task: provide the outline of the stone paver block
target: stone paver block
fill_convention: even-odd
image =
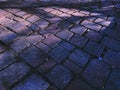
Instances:
[[[88,32],[85,36],[91,40],[98,42],[99,41],[102,39],[102,35],[98,33],[91,30],[89,31]]]
[[[43,43],[47,44],[48,46],[53,47],[61,41],[62,40],[53,35],[51,35],[48,37],[44,40],[43,39]]]
[[[18,53],[24,49],[30,46],[30,44],[23,39],[25,38],[18,38],[18,39],[11,44],[10,43],[10,48],[11,48],[16,52]]]
[[[89,55],[82,51],[78,49],[76,49],[70,56],[69,58],[73,61],[71,62],[73,62],[78,65],[82,67],[84,67],[88,61],[90,57]]]
[[[108,27],[111,23],[112,22],[101,18],[99,18],[95,20],[95,22],[104,26]]]
[[[64,62],[64,60],[70,53],[66,50],[63,48],[59,46],[57,46],[51,50],[48,55],[54,59],[58,62],[61,63],[63,60]]]
[[[6,32],[5,32],[0,35],[0,39],[3,43],[7,44],[11,42],[15,39],[17,38],[17,34],[14,33],[10,31]]]
[[[60,65],[58,65],[51,70],[51,71],[46,74],[46,77],[55,85],[59,88],[62,89],[67,85],[72,78],[72,76],[69,70]]]
[[[43,79],[38,75],[36,74],[34,74],[32,75],[24,81],[19,84],[14,88],[12,89],[15,90],[46,90],[48,88],[49,84]]]
[[[85,20],[80,24],[88,28],[93,30],[98,31],[101,29],[101,26],[95,23]]]
[[[68,21],[63,21],[62,22],[61,21],[59,25],[61,28],[68,29],[72,26],[72,23]]]
[[[4,70],[0,72],[0,88],[1,90],[5,90],[11,85],[16,82],[16,81],[24,76],[28,71],[29,70],[27,66],[22,63],[16,63],[14,64],[13,64]]]
[[[17,60],[14,58],[14,56],[11,51],[6,51],[8,52],[5,52],[1,54],[0,55],[0,70],[11,64],[15,61]]]
[[[109,80],[108,78],[107,84],[104,90],[120,90],[120,70],[113,70],[110,75]]]
[[[54,60],[50,60],[48,61],[47,61],[41,65],[38,69],[39,72],[43,74],[44,73],[48,71],[57,64],[56,63]]]
[[[39,66],[37,65],[42,64],[45,60],[46,62],[46,57],[44,53],[40,50],[37,48],[33,46],[32,46],[28,48],[23,50],[20,54],[21,57],[28,63],[34,67]]]
[[[99,55],[100,57],[102,53],[104,49],[104,47],[103,46],[98,44],[94,42],[89,41],[85,47],[84,50],[91,54],[99,57]]]
[[[92,88],[88,85],[88,84],[83,81],[79,79],[76,79],[72,81],[68,86],[66,90],[96,90]]]
[[[75,36],[74,35],[70,41],[71,43],[81,48],[87,43],[88,39],[82,36],[76,35]]]
[[[40,42],[36,44],[37,47],[47,53],[51,48],[49,47],[45,44],[41,42]]]
[[[38,26],[39,28],[44,29],[49,25],[49,22],[48,22],[44,20],[40,20],[34,23],[34,24]]]
[[[120,68],[120,54],[111,50],[108,50],[103,59],[105,62],[113,66],[113,67]]]
[[[25,40],[32,44],[36,44],[44,39],[44,37],[38,34],[37,35],[33,34],[35,35],[28,36],[24,39],[27,39]]]
[[[71,71],[76,74],[80,74],[82,70],[83,69],[76,64],[70,60],[69,59],[67,60],[62,64]]]
[[[105,37],[104,37],[101,43],[107,47],[119,52],[120,52],[120,42],[111,38]]]
[[[28,35],[31,31],[28,27],[20,23],[16,23],[14,24],[9,26],[9,28],[15,32],[20,35]]]
[[[102,87],[104,84],[108,76],[110,71],[110,67],[106,64],[102,62],[95,59],[96,60],[92,60],[90,63],[89,65],[88,63],[88,65],[82,74],[83,78],[85,78],[87,82],[91,84],[93,86],[98,88],[102,88]]]
[[[81,35],[86,32],[87,28],[86,28],[82,26],[76,26],[71,29],[69,30],[77,34],[80,34]]]
[[[60,46],[68,50],[69,51],[73,51],[75,48],[76,47],[71,44],[65,41],[63,41],[59,43]]]
[[[66,20],[70,22],[71,22],[75,24],[76,23],[78,23],[83,20],[81,19],[83,18],[75,16],[71,16],[71,17]]]
[[[41,18],[37,17],[39,16],[33,15],[29,17],[28,16],[27,20],[33,23],[39,20]]]
[[[68,40],[72,37],[73,33],[67,30],[63,31],[61,31],[57,33],[57,36],[63,39]]]

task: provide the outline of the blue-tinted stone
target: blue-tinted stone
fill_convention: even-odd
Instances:
[[[72,78],[71,75],[70,71],[63,67],[64,66],[59,65],[55,67],[50,71],[50,72],[46,74],[46,77],[52,82],[59,88],[63,90],[63,89],[69,82]]]
[[[54,48],[53,49],[50,53],[49,51],[49,56],[58,61],[56,62],[60,62],[59,63],[63,61],[69,54],[69,52],[63,48],[59,46],[57,46]]]
[[[68,50],[68,51],[72,51],[75,47],[69,43],[64,41],[62,41],[62,43],[61,41],[59,45]]]
[[[17,86],[12,90],[46,90],[48,88],[49,84],[39,76],[37,74],[33,74],[35,75],[32,75],[24,81],[22,82]]]

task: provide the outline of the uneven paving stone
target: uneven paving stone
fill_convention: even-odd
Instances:
[[[66,57],[70,54],[68,51],[63,48],[59,46],[57,46],[53,48],[53,49],[47,54],[58,62],[60,63],[64,61]]]
[[[65,31],[61,31],[57,33],[57,36],[63,39],[68,40],[72,37],[73,33],[67,30],[63,30]]]
[[[86,28],[82,26],[75,26],[71,29],[69,30],[73,32],[74,32],[74,33],[82,35],[82,34],[86,32],[87,28]]]
[[[61,41],[62,40],[53,35],[50,35],[50,36],[43,40],[43,43],[47,44],[48,46],[53,47]]]
[[[88,84],[83,81],[79,79],[76,79],[72,81],[71,82],[68,86],[66,90],[96,90],[92,88],[88,85]]]
[[[34,74],[29,77],[24,81],[19,84],[14,88],[12,89],[15,90],[46,90],[48,88],[49,84],[42,78],[38,75],[36,74]]]
[[[44,20],[38,20],[38,21],[34,23],[34,24],[38,26],[39,28],[44,29],[49,25],[49,22]]]
[[[39,72],[43,74],[47,72],[56,65],[56,64],[55,60],[51,60],[47,61],[41,65],[38,69]]]
[[[87,43],[88,39],[82,36],[76,35],[75,36],[74,35],[70,41],[71,43],[81,48]]]
[[[20,17],[21,17],[27,14],[27,12],[23,11],[19,11],[21,12],[17,12],[16,15]]]
[[[85,36],[91,40],[98,42],[99,41],[102,39],[102,35],[98,33],[91,30],[89,31],[88,32]]]
[[[78,49],[77,49],[70,55],[69,59],[70,57],[70,61],[71,60],[75,63],[81,67],[84,67],[89,60],[90,57],[91,56],[86,53]]]
[[[46,90],[75,90],[94,90],[94,86],[96,90],[108,90],[113,89],[119,90],[119,55],[120,49],[119,50],[120,44],[119,45],[120,37],[120,31],[119,27],[120,19],[120,12],[119,8],[120,6],[120,2],[117,0],[107,1],[109,0],[47,0],[8,0],[4,3],[3,0],[0,3],[0,53],[0,90],[8,90],[8,86],[9,86],[12,85],[12,88],[20,90],[22,89],[26,90],[27,89],[31,90],[35,89]],[[22,64],[18,71],[19,65],[14,62],[23,61],[34,69],[30,70],[32,76],[25,76],[23,81],[22,78],[18,83],[12,84],[28,72],[26,71],[27,66]],[[6,79],[7,74],[3,75],[1,72],[11,73],[9,75]],[[12,73],[11,66],[14,65],[14,70]],[[20,73],[22,73],[20,77],[16,76]],[[7,80],[11,83],[9,85],[5,80]],[[95,60],[91,60],[94,56]],[[14,53],[9,51],[9,50],[14,51]],[[24,38],[24,40],[18,38]],[[34,73],[40,73],[38,75]],[[118,70],[113,70],[117,68]],[[112,74],[115,72],[117,74]],[[1,81],[3,78],[4,81]]]
[[[11,42],[15,39],[17,38],[17,34],[14,33],[10,31],[5,30],[4,32],[0,33],[0,39],[3,43],[7,44]]]
[[[104,37],[101,43],[107,47],[119,52],[120,50],[120,42],[111,38],[105,37]]]
[[[13,64],[4,70],[0,72],[0,89],[3,90],[7,89],[8,87],[17,81],[17,80],[21,78],[28,72],[29,68],[27,66],[20,62],[21,63],[17,63]]]
[[[111,24],[111,21],[106,20],[101,18],[99,18],[94,21],[97,23],[103,25],[107,27]]]
[[[80,23],[78,22],[82,21],[82,18],[80,17],[75,16],[72,16],[66,20],[75,24]]]
[[[21,24],[21,23],[18,23],[14,24],[8,27],[15,32],[20,35],[27,35],[32,31],[30,30],[29,29],[27,26]]]
[[[88,28],[93,30],[98,31],[101,29],[101,26],[95,23],[85,20],[80,24]]]
[[[28,16],[27,20],[33,23],[39,20],[41,18],[37,17],[39,16],[33,15],[29,17]]]
[[[17,60],[15,59],[13,53],[12,55],[11,51],[6,51],[8,52],[5,52],[1,54],[0,55],[0,70],[11,64],[15,61]]]
[[[46,61],[46,57],[44,53],[40,50],[33,46],[30,47],[24,50],[20,53],[20,57],[21,57],[28,63],[34,67],[35,67],[41,64],[45,61]]]
[[[45,44],[40,42],[35,45],[42,50],[47,53],[47,52],[51,50],[52,49]]]
[[[27,41],[32,44],[36,44],[40,42],[44,39],[44,37],[38,34],[36,34],[28,36],[24,39]]]
[[[102,53],[104,49],[104,47],[94,42],[89,41],[85,47],[84,50],[91,54],[99,57]]]
[[[63,63],[63,65],[74,73],[76,74],[80,74],[82,70],[82,68],[78,66],[78,65],[74,63],[70,60],[69,59],[67,60]]]
[[[72,25],[72,23],[68,21],[63,21],[58,25],[63,29],[69,29]]]
[[[98,59],[93,59],[90,63],[89,65],[88,63],[88,65],[82,74],[83,78],[85,78],[85,80],[93,86],[97,88],[102,88],[102,87],[104,84],[108,76],[110,71],[110,67],[106,64],[102,62],[97,60]]]
[[[58,65],[51,70],[51,71],[46,74],[46,77],[55,85],[62,90],[69,82],[72,78],[72,76],[69,70],[60,65]]]
[[[107,84],[104,90],[120,90],[120,84],[119,86],[120,82],[120,70],[113,70],[110,75],[109,80],[108,78]]]
[[[120,68],[120,54],[111,50],[108,50],[103,59],[105,62],[113,66],[113,67]]]
[[[69,51],[73,51],[75,48],[76,47],[71,44],[65,41],[63,41],[59,43],[60,46],[68,50]]]
[[[18,53],[24,49],[30,46],[31,45],[27,42],[26,42],[24,38],[18,38],[17,40],[10,44],[10,46],[14,51]]]
[[[120,35],[119,31],[115,31],[114,29],[111,29],[103,27],[104,28],[102,28],[100,33],[103,35],[111,37],[111,38],[116,40],[120,40]]]

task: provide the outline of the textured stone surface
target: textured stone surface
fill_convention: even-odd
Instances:
[[[52,51],[49,52],[49,56],[56,60],[56,61],[60,63],[61,62],[69,55],[69,52],[67,51],[63,48],[59,46],[55,47]]]
[[[33,47],[30,47],[26,49],[22,52],[20,54],[21,57],[27,62],[31,65],[35,67],[38,66],[38,65],[43,63],[46,59],[45,54],[40,50],[35,47],[31,46]]]
[[[85,49],[84,50],[91,54],[92,54],[99,57],[102,53],[104,48],[104,47],[94,42],[89,41],[85,47]]]
[[[120,1],[116,0],[88,0],[70,0],[2,0],[0,3],[0,90],[62,90],[119,90],[120,83],[119,85],[120,53],[120,9]]]
[[[120,71],[118,70],[113,70],[110,75],[109,80],[108,78],[107,84],[105,88],[105,90],[119,90],[120,88],[119,84],[120,82]]]
[[[85,65],[88,61],[90,57],[89,55],[82,51],[78,49],[76,50],[71,54],[69,58],[75,63],[78,65],[84,67],[82,66],[86,66]]]
[[[34,90],[32,89],[37,90],[46,90],[48,88],[49,84],[38,75],[37,74],[33,74],[35,75],[32,75],[26,79],[26,80],[22,82],[17,86],[12,90]]]
[[[104,84],[108,76],[110,71],[110,67],[106,64],[97,60],[92,60],[88,66],[86,68],[82,75],[87,81],[89,83],[93,86],[98,88],[102,88],[102,87]]]
[[[58,87],[58,88],[63,89],[69,82],[72,78],[71,75],[70,71],[69,71],[65,68],[63,66],[57,65],[59,66],[54,67],[51,71],[46,74],[46,77]]]
[[[8,87],[14,83],[19,79],[23,77],[28,71],[29,70],[27,66],[22,63],[16,63],[14,64],[13,64],[4,70],[5,71],[0,72],[0,80],[1,78],[0,83],[0,89],[3,90],[7,89]]]

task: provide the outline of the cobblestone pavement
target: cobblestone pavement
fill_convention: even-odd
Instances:
[[[37,2],[37,0],[26,0],[21,2],[17,2],[18,0],[15,2],[19,4],[17,8],[17,4],[2,3],[3,8],[0,9],[0,90],[120,90],[120,15],[119,17],[120,11],[120,3],[116,0],[111,0],[107,1],[103,0],[99,3],[95,4],[81,6],[77,7],[74,3],[72,7],[66,4],[62,3],[60,8],[54,5],[47,7],[32,7],[33,2]],[[26,5],[31,5],[31,8],[20,8],[19,6],[23,4]],[[16,5],[16,8],[11,7]],[[9,7],[5,7],[6,4]]]

